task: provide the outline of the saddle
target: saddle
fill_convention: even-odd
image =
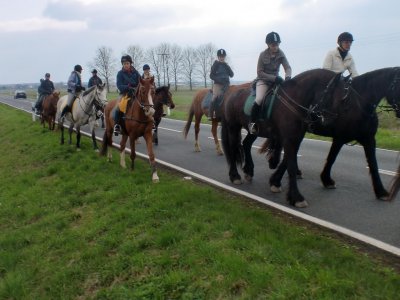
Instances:
[[[273,107],[276,99],[277,89],[278,91],[278,86],[275,85],[270,89],[267,92],[262,101],[261,106],[261,108],[258,117],[259,120],[266,120],[270,119],[272,112]],[[253,86],[250,94],[246,100],[244,108],[244,113],[248,116],[250,117],[252,107],[255,101],[256,96],[255,92],[255,88],[254,89]]]

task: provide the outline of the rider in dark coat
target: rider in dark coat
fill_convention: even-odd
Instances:
[[[39,113],[42,109],[42,103],[45,97],[53,93],[55,89],[54,86],[53,82],[50,79],[50,74],[48,73],[45,74],[45,79],[40,81],[42,82],[41,83],[38,89],[39,96],[37,101],[35,105],[35,108]]]
[[[129,94],[134,92],[140,81],[140,75],[138,71],[132,65],[133,61],[130,55],[125,55],[121,57],[122,68],[117,74],[117,78],[116,82],[119,93],[122,96],[118,100],[116,105],[116,109],[114,117],[115,122],[114,131],[114,135],[120,134],[121,130],[121,120],[123,119],[126,109],[127,103],[130,97]]]
[[[90,88],[92,86],[98,85],[102,85],[103,83],[100,77],[97,76],[97,71],[98,70],[94,69],[92,71],[92,76],[89,80],[88,84],[88,88]]]

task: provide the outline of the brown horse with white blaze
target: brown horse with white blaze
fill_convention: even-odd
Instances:
[[[134,161],[136,157],[135,146],[136,146],[135,142],[137,138],[143,136],[146,142],[147,150],[152,171],[152,182],[158,182],[159,178],[157,174],[155,158],[153,148],[152,135],[154,108],[153,100],[155,95],[154,80],[153,77],[149,79],[141,79],[134,95],[129,100],[125,116],[122,122],[122,136],[120,144],[120,163],[121,167],[126,168],[125,155],[125,149],[128,137],[130,141],[131,155],[130,153],[131,163],[131,169],[134,170]],[[113,160],[111,151],[114,121],[112,116],[114,107],[117,103],[117,100],[113,100],[106,105],[105,112],[106,129],[104,133],[102,146],[101,155],[107,155],[109,161]]]

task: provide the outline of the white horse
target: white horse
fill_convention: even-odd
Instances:
[[[83,125],[89,124],[91,135],[92,133],[93,148],[98,151],[94,129],[95,127],[97,117],[101,115],[105,104],[107,100],[106,96],[107,90],[104,85],[94,86],[81,93],[75,100],[71,112],[65,113],[65,119],[69,121],[70,124],[69,129],[69,144],[72,144],[72,136],[73,128],[76,127],[77,139],[76,147],[78,151],[80,148],[80,127]],[[64,120],[61,120],[60,116],[63,109],[66,105],[68,96],[66,95],[61,97],[57,104],[57,117],[61,131],[61,144],[64,144]]]

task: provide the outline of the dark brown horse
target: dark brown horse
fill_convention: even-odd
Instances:
[[[149,159],[152,171],[152,178],[153,182],[158,182],[159,178],[157,174],[155,158],[153,148],[152,135],[154,108],[153,100],[155,95],[154,80],[154,76],[149,79],[141,79],[135,93],[129,101],[122,126],[122,136],[120,144],[120,163],[121,167],[126,168],[125,155],[125,146],[129,137],[131,152],[130,156],[131,160],[131,169],[134,170],[134,161],[136,157],[135,146],[135,142],[137,138],[143,136],[146,142]],[[114,108],[118,100],[113,100],[106,105],[105,110],[106,129],[104,133],[102,146],[101,155],[107,155],[110,162],[112,159],[112,141],[114,122],[112,114]]]
[[[55,128],[55,119],[57,111],[57,104],[60,97],[60,93],[59,91],[55,91],[51,94],[46,96],[43,101],[42,105],[41,118],[41,124],[43,124],[43,128],[45,128],[45,123],[47,120],[48,124],[49,130],[54,130]]]
[[[172,99],[172,95],[169,89],[170,89],[170,85],[166,86],[162,86],[157,88],[155,92],[154,102],[154,106],[155,112],[153,117],[154,119],[153,140],[154,144],[158,146],[158,127],[164,114],[163,105],[166,105],[168,108],[173,109],[175,108],[175,105]]]
[[[194,116],[195,120],[195,126],[194,124],[195,133],[195,151],[200,152],[201,150],[198,137],[199,136],[201,120],[203,115],[208,115],[209,111],[209,106],[205,105],[204,101],[208,92],[210,92],[210,89],[206,88],[200,90],[194,95],[192,103],[190,107],[187,121],[183,131],[186,140]],[[220,119],[214,118],[211,122],[211,132],[215,142],[216,150],[218,155],[224,155],[219,141],[217,132]],[[225,98],[227,94],[232,87],[231,85],[223,96]],[[223,102],[221,105],[221,109],[223,109]]]
[[[304,207],[308,205],[299,191],[296,178],[297,166],[297,153],[305,134],[308,122],[311,118],[316,122],[327,122],[327,113],[330,109],[334,99],[342,99],[345,95],[344,83],[340,79],[340,74],[321,69],[314,69],[302,73],[290,80],[284,82],[278,89],[271,116],[257,122],[259,129],[258,136],[263,137],[275,136],[282,144],[285,152],[282,164],[289,172],[289,189],[287,195],[287,199],[291,205],[298,207]],[[249,122],[249,116],[244,113],[244,109],[246,101],[251,92],[250,83],[231,92],[225,99],[225,110],[222,120],[222,144],[229,167],[229,178],[235,184],[241,184],[242,181],[237,169],[237,164],[244,162],[243,170],[245,174],[245,179],[251,181],[254,174],[254,165],[251,155],[251,147],[257,136],[248,133],[242,144],[241,137],[242,128],[246,129]],[[270,178],[271,191],[280,190],[279,168]]]
[[[307,128],[309,132],[319,135],[333,137],[332,145],[323,170],[320,176],[323,185],[327,188],[336,188],[336,183],[331,177],[331,169],[343,145],[352,141],[356,141],[363,146],[371,177],[376,198],[383,200],[387,200],[389,195],[383,185],[379,174],[379,170],[376,157],[376,143],[375,136],[378,126],[378,120],[376,109],[381,100],[385,98],[395,112],[397,117],[400,118],[400,68],[385,68],[369,72],[354,78],[351,82],[347,98],[336,102],[333,109],[336,113],[334,122],[329,125],[316,124]],[[278,156],[282,149],[278,147],[275,147],[273,156]],[[264,144],[262,148],[265,150],[268,146]]]

